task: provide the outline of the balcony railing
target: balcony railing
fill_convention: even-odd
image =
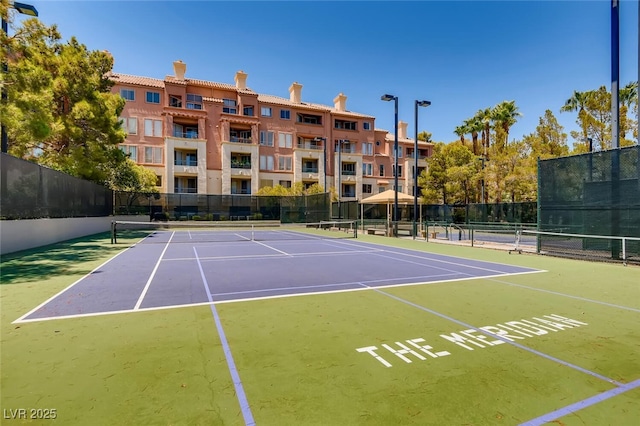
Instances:
[[[231,193],[232,195],[239,194],[243,195],[247,195],[251,194],[251,190],[250,189],[246,189],[234,190],[232,188]]]
[[[356,171],[352,170],[342,170],[342,175],[350,176],[354,176],[356,175]]]
[[[356,196],[355,192],[343,192],[342,196],[346,198],[352,198],[356,197]]]
[[[252,138],[246,138],[234,137],[230,137],[230,141],[236,143],[240,143],[251,144],[252,142]]]
[[[323,148],[322,144],[320,144],[312,142],[298,142],[297,144],[297,148],[301,149],[314,150],[323,150]]]
[[[251,163],[249,162],[237,160],[231,160],[231,168],[242,169],[251,169]]]
[[[174,193],[197,193],[197,188],[191,188],[175,187],[174,189]]]
[[[318,167],[303,167],[302,170],[303,173],[318,173]]]
[[[189,139],[198,139],[198,133],[196,132],[182,132],[174,131],[173,133],[173,137]]]
[[[174,165],[177,166],[197,166],[197,159],[182,159],[176,158],[174,162]]]

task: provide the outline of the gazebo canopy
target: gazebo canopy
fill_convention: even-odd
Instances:
[[[371,196],[361,200],[359,204],[394,204],[395,200],[395,191],[391,189],[385,191]],[[398,204],[412,204],[414,201],[414,197],[410,195],[398,192]]]

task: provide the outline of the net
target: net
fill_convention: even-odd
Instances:
[[[111,242],[115,243],[127,241],[140,241],[144,243],[187,243],[257,241],[297,240],[309,240],[357,238],[357,230],[356,221],[324,221],[312,223],[296,224],[282,224],[278,222],[226,222],[206,223],[184,222],[155,222],[113,221],[111,229]]]
[[[640,237],[632,237],[602,236],[596,235],[574,234],[555,232],[521,230],[521,238],[535,238],[538,253],[565,257],[580,258],[591,260],[604,260],[640,263]]]

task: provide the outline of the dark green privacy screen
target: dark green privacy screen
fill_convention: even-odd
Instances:
[[[621,237],[640,237],[640,146],[633,146],[619,149],[539,161],[538,176],[539,183],[538,200],[538,231]],[[620,249],[619,240],[613,240],[601,249],[611,251],[613,259],[618,257]],[[629,249],[634,250],[637,243],[632,242]]]

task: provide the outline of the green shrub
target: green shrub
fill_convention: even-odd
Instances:
[[[197,215],[193,215],[192,218],[192,220],[197,221],[198,221],[202,220],[201,216]]]

